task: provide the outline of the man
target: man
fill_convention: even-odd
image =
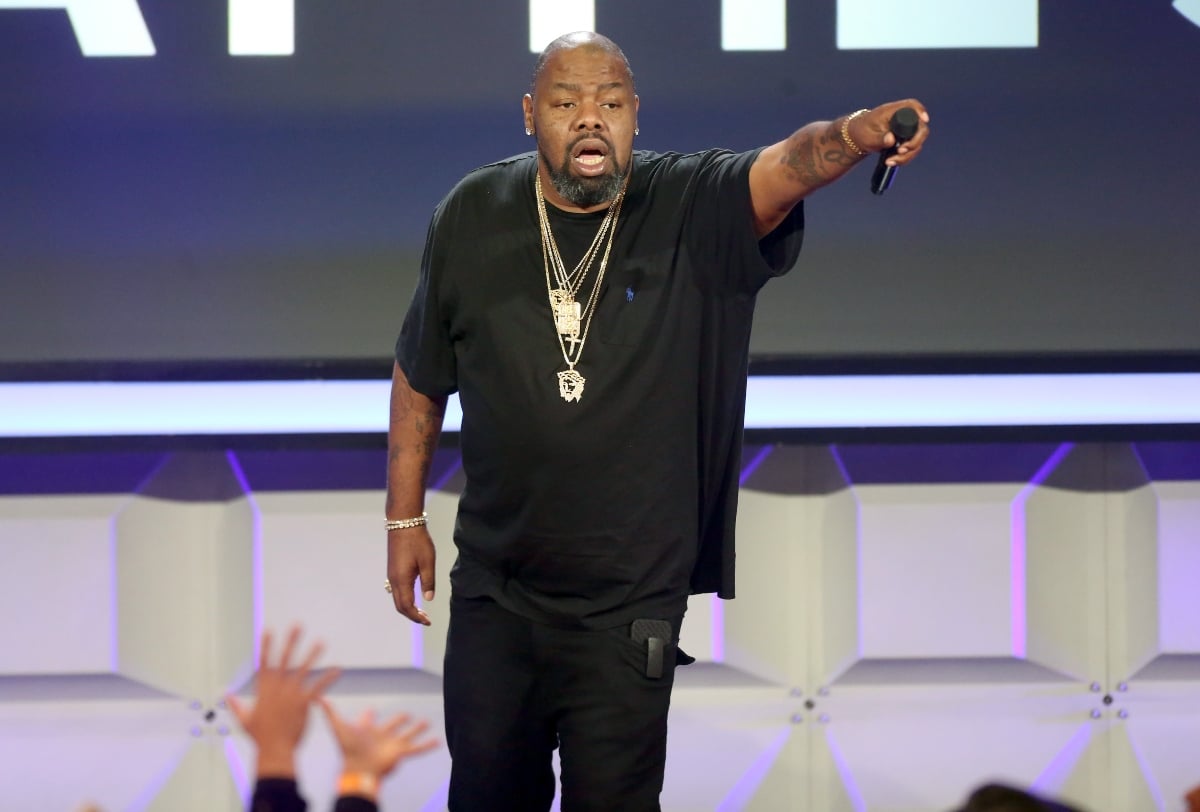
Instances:
[[[417,577],[426,600],[434,595],[434,552],[423,514],[425,484],[448,394],[458,390],[463,411],[461,446],[466,483],[459,506],[444,680],[447,743],[453,758],[449,809],[526,812],[549,809],[554,795],[551,752],[559,747],[564,812],[658,810],[664,771],[667,715],[680,626],[689,592],[733,596],[733,530],[751,322],[756,293],[766,280],[789,270],[800,252],[803,198],[847,172],[866,155],[893,146],[889,118],[902,106],[919,112],[920,130],[890,159],[896,166],[913,160],[928,135],[928,114],[913,99],[806,126],[778,144],[743,154],[714,150],[687,156],[633,151],[639,102],[625,54],[605,37],[582,31],[556,39],[541,55],[523,105],[526,133],[536,138],[536,152],[482,167],[466,176],[438,207],[431,222],[417,290],[397,342],[389,435],[388,492],[388,583],[397,611],[415,622],[430,624],[413,597]]]

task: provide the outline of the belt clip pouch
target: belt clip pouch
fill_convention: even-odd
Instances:
[[[636,643],[645,643],[647,657],[645,674],[648,678],[657,679],[663,677],[664,649],[670,643],[673,632],[672,624],[668,621],[651,619],[636,619],[631,626],[631,639]]]

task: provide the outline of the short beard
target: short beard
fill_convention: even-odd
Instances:
[[[558,194],[572,205],[582,209],[589,209],[614,199],[624,184],[627,173],[613,157],[613,172],[597,177],[582,177],[571,173],[570,168],[571,157],[569,153],[559,168],[555,168],[544,153],[542,159],[550,175],[551,182]]]

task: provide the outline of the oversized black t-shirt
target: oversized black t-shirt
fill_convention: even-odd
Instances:
[[[748,178],[757,151],[739,154],[716,150],[687,155],[636,152],[604,280],[577,370],[587,380],[579,402],[565,402],[556,375],[566,367],[550,308],[534,191],[536,156],[529,153],[482,167],[467,175],[437,207],[430,226],[418,286],[397,341],[396,359],[414,389],[432,398],[458,391],[463,412],[460,441],[465,479],[454,534],[459,556],[450,576],[454,595],[493,598],[512,611],[542,622],[603,629],[639,618],[682,616],[688,593],[717,591],[722,597],[733,597],[733,542],[750,333],[756,293],[769,278],[787,272],[799,254],[803,224],[801,205],[761,242],[754,235]],[[567,213],[547,204],[551,227],[567,268],[573,268],[597,232],[605,213]],[[598,270],[599,258],[581,288],[585,297]]]

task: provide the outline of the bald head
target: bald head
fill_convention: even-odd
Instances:
[[[628,61],[622,50],[613,41],[598,33],[586,31],[577,31],[560,36],[547,45],[538,57],[531,79],[530,93],[535,94],[539,77],[541,76],[549,59],[560,52],[577,50],[606,53],[620,60],[629,78],[630,86],[634,86],[633,74]]]

